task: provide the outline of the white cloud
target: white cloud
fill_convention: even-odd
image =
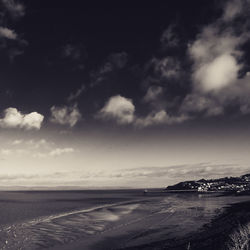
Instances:
[[[35,147],[38,148],[41,146],[47,145],[49,143],[44,139],[40,139],[40,140],[36,142]]]
[[[193,61],[193,68],[192,77],[193,83],[191,93],[188,94],[181,105],[181,112],[188,113],[195,115],[195,112],[202,113],[206,116],[222,115],[225,109],[230,105],[235,105],[239,107],[239,111],[243,114],[248,114],[250,111],[250,102],[249,98],[250,92],[250,77],[246,74],[239,80],[239,74],[244,68],[244,53],[242,47],[250,38],[250,32],[246,29],[247,25],[244,22],[244,18],[247,14],[245,10],[249,9],[249,2],[241,0],[233,0],[226,3],[221,17],[211,24],[204,27],[197,36],[194,42],[189,45],[188,53]],[[234,19],[239,16],[242,17],[241,22],[241,26],[235,24]]]
[[[178,82],[180,88],[180,96],[171,96],[172,89],[175,94],[177,91],[174,85],[179,76],[185,76],[186,73],[181,69],[181,62],[173,57],[154,58],[148,63],[147,67],[157,78],[151,77],[144,85],[148,87],[147,92],[143,99],[144,102],[150,103],[150,108],[152,108],[147,115],[143,117],[139,117],[135,115],[135,108],[131,100],[127,100],[125,105],[120,101],[121,96],[111,97],[97,116],[106,119],[111,119],[116,120],[118,124],[131,124],[137,127],[146,127],[161,124],[165,124],[169,125],[183,122],[190,119],[201,116],[205,117],[216,116],[226,114],[230,107],[235,106],[243,114],[250,114],[250,74],[244,74],[244,58],[243,45],[250,39],[250,32],[247,30],[248,24],[244,19],[247,13],[244,6],[248,2],[241,0],[234,0],[231,2],[226,2],[222,16],[212,23],[202,28],[202,29],[193,42],[189,44],[187,54],[193,63],[192,65],[191,78],[192,82],[191,87],[186,96],[181,95],[190,88],[184,85],[187,80],[185,78],[183,84]],[[173,36],[170,31],[166,31],[166,39]],[[168,84],[164,88],[159,86],[159,82]],[[238,16],[243,18],[234,22]],[[127,117],[123,115],[123,109]],[[128,109],[124,108],[128,104]],[[167,98],[162,98],[167,95]]]
[[[76,151],[76,149],[71,146],[67,145],[58,145],[54,142],[44,138],[39,138],[41,139],[18,139],[11,141],[9,141],[8,146],[9,147],[4,148],[0,148],[0,155],[7,157],[8,156],[12,158],[21,157],[25,157],[26,159],[30,157],[42,159],[49,159],[52,157],[58,157],[63,155],[72,153]]]
[[[25,142],[25,144],[29,146],[33,149],[48,149],[52,147],[53,145],[54,147],[54,142],[48,141],[47,140],[42,138],[43,139],[35,140],[32,139]]]
[[[0,151],[2,155],[6,156],[11,154],[13,152],[9,149],[1,149],[1,151]]]
[[[242,3],[246,1],[240,0],[234,0],[226,2],[222,16],[213,23],[204,27],[197,36],[195,41],[190,45],[188,51],[194,63],[193,68],[193,79],[195,83],[194,87],[200,91],[206,92],[213,91],[218,91],[225,87],[235,84],[236,80],[237,80],[239,71],[243,68],[243,65],[239,63],[244,54],[241,47],[250,37],[250,32],[245,27],[244,20],[241,26],[234,26],[234,22],[230,22],[238,15],[241,14],[241,17],[245,15]],[[247,5],[245,9],[250,8]]]
[[[166,112],[165,110],[162,110],[158,112],[153,112],[148,115],[145,117],[141,118],[137,118],[135,122],[135,126],[141,128],[156,125],[165,124],[169,125],[181,123],[189,119],[189,117],[185,115],[175,116],[169,116]]]
[[[20,156],[18,157],[26,155],[30,152],[27,150],[22,148],[20,149],[1,149],[0,152],[3,156]]]
[[[15,108],[9,107],[11,108],[7,108],[4,112],[4,116],[1,120],[0,118],[0,127],[5,128],[23,128],[28,130],[35,129],[39,130],[41,127],[42,123],[44,119],[44,116],[36,112],[32,112],[28,114],[23,114]]]
[[[43,123],[44,116],[36,112],[32,112],[32,113],[27,114],[23,116],[22,128],[23,127],[27,129],[40,129],[41,127],[42,121]]]
[[[98,113],[97,117],[106,120],[113,120],[117,122],[119,124],[130,124],[134,121],[134,117],[135,107],[131,99],[128,99],[119,95],[111,97],[110,97],[103,108]]]
[[[22,140],[14,140],[12,143],[12,145],[18,145],[22,143],[24,141]]]
[[[213,24],[209,26],[204,28],[202,32],[198,35],[197,39],[189,48],[189,53],[191,57],[194,61],[193,74],[193,79],[195,84],[195,88],[201,91],[205,92],[212,91],[210,90],[216,91],[235,82],[237,78],[238,73],[242,65],[237,63],[238,58],[243,54],[238,48],[241,44],[245,42],[246,38],[246,34],[242,34],[241,36],[236,36],[233,30],[229,29],[221,31],[219,25],[220,24]]]
[[[75,125],[81,118],[82,117],[80,112],[76,105],[71,107],[65,106],[60,107],[52,106],[50,110],[51,110],[51,116],[50,120],[51,122],[63,125],[69,125],[70,127],[74,127]]]
[[[25,15],[25,9],[24,5],[14,0],[2,0],[2,2],[4,6],[13,18],[16,18],[21,17]]]
[[[239,165],[231,164],[204,163],[199,163],[195,164],[177,165],[161,167],[163,166],[153,167],[143,167],[127,169],[122,169],[122,172],[118,170],[110,174],[110,178],[127,178],[132,179],[137,178],[157,178],[159,181],[161,177],[166,178],[176,179],[187,180],[187,178],[191,180],[195,179],[206,178],[216,178],[228,176],[238,176],[246,173],[249,169],[246,167],[241,167],[239,171]]]
[[[74,152],[74,149],[72,148],[57,148],[55,149],[50,152],[49,153],[50,156],[60,156],[60,155]]]
[[[235,58],[227,53],[216,58],[211,62],[200,67],[195,73],[194,78],[201,83],[202,91],[208,92],[209,91],[218,90],[231,84],[234,83],[237,78],[238,70],[239,72],[240,67],[237,63]]]
[[[17,38],[17,34],[15,33],[16,32],[8,28],[4,27],[0,27],[0,37],[12,40],[16,40]]]
[[[138,128],[142,128],[156,125],[165,124],[169,125],[174,124],[180,123],[190,118],[186,114],[182,114],[177,116],[169,116],[165,110],[155,111],[152,112],[145,117],[138,117],[134,114],[135,112],[135,107],[130,99],[125,98],[119,95],[110,98],[103,108],[99,112],[96,117],[106,120],[112,120],[116,121],[119,125],[129,124],[133,125]]]
[[[31,155],[35,158],[39,158],[42,159],[40,158],[56,157],[75,152],[75,149],[70,147],[67,147],[63,148],[58,148],[50,149],[48,152],[48,150],[39,152],[35,152]]]

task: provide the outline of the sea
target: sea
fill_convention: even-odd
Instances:
[[[68,191],[0,191],[0,249],[23,250],[35,249],[120,249],[156,241],[160,239],[182,237],[198,230],[227,207],[233,204],[250,200],[249,196],[222,195],[218,193],[168,193],[160,189],[155,189],[146,191],[139,189],[132,189],[122,190],[90,190]]]

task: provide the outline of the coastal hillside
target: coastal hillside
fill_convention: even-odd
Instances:
[[[171,186],[166,187],[166,190],[190,190],[202,192],[211,191],[228,191],[240,193],[242,192],[246,193],[250,192],[250,174],[246,174],[239,177],[227,177],[216,179],[202,179],[195,181],[194,180],[181,182]]]

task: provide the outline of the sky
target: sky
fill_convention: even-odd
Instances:
[[[250,18],[250,0],[207,0],[140,2],[125,1],[98,3],[94,1],[79,1],[53,0],[0,0],[0,187],[51,187],[116,188],[120,187],[135,188],[163,187],[185,180],[241,175],[250,172]]]

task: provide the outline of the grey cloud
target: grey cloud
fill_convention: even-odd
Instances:
[[[126,52],[122,52],[118,53],[115,53],[111,54],[108,58],[109,63],[110,62],[114,69],[117,68],[117,69],[121,69],[125,67],[128,61],[128,56]]]
[[[67,44],[62,47],[62,55],[64,58],[68,58],[75,61],[84,60],[86,59],[87,55],[86,50],[84,46],[80,44]]]
[[[24,51],[20,49],[16,48],[11,48],[13,49],[10,49],[8,53],[10,62],[13,62],[17,56],[23,55],[24,53]]]
[[[50,121],[53,123],[63,125],[69,125],[70,127],[74,127],[78,121],[82,118],[82,116],[78,108],[77,109],[77,105],[73,105],[75,106],[62,106],[58,107],[56,106],[52,106],[50,110],[51,112],[51,116]]]
[[[126,52],[121,52],[119,53],[114,53],[110,54],[102,65],[96,70],[91,72],[91,87],[93,87],[105,80],[108,74],[124,68],[127,64],[128,60],[128,56]]]
[[[61,51],[60,51],[62,59],[65,59],[61,62],[63,63],[67,63],[67,67],[69,62],[69,60],[71,64],[73,63],[71,70],[84,70],[85,68],[86,61],[88,56],[86,48],[82,43],[68,43],[61,47]]]
[[[165,57],[161,59],[154,58],[152,59],[152,63],[154,67],[154,70],[156,75],[162,77],[160,78],[169,79],[178,78],[181,74],[181,69],[180,62],[176,59],[172,57]]]
[[[80,88],[75,91],[77,92],[73,92],[68,96],[67,101],[69,102],[76,101],[80,96],[86,89],[85,85],[83,84]]]
[[[179,116],[177,108],[181,100],[183,93],[187,90],[184,90],[186,87],[183,81],[185,74],[181,64],[179,60],[175,57],[165,56],[167,57],[158,58],[154,57],[146,66],[146,73],[147,75],[143,82],[143,88],[147,91],[143,98],[143,102],[150,104],[151,108],[150,114],[148,115],[148,119],[152,120],[152,115],[163,111],[168,114],[169,112],[173,116],[177,118]],[[168,122],[165,124],[173,124],[173,118],[170,123],[168,118]],[[177,121],[180,119],[176,119],[176,123]]]
[[[6,54],[11,62],[13,62],[16,57],[21,55],[24,53],[24,49],[28,44],[28,42],[12,28],[8,27],[6,27],[6,23],[8,23],[8,16],[10,16],[14,19],[20,18],[21,17],[25,15],[25,9],[24,5],[19,2],[12,0],[0,0],[0,7],[1,9],[0,14],[1,18],[0,23],[0,49],[5,50]]]
[[[236,17],[240,15],[243,11],[243,8],[246,7],[247,1],[231,0],[230,2],[229,0],[227,4],[226,4],[222,18],[225,22],[231,21]]]
[[[4,7],[8,12],[12,18],[19,18],[25,15],[25,6],[21,3],[19,1],[11,0],[2,0],[2,3]]]
[[[170,24],[166,30],[165,29],[160,39],[161,44],[163,48],[164,49],[168,49],[177,48],[179,45],[180,41],[177,35],[176,30],[176,25],[172,24],[171,25]]]
[[[211,98],[208,96],[202,96],[195,94],[190,94],[185,97],[185,98],[180,109],[182,113],[190,115],[193,115],[202,114],[206,116],[213,116],[220,115],[224,113],[224,107],[213,98]]]
[[[150,86],[147,91],[146,95],[144,97],[144,101],[147,102],[151,103],[159,99],[163,94],[163,87],[159,86]]]

